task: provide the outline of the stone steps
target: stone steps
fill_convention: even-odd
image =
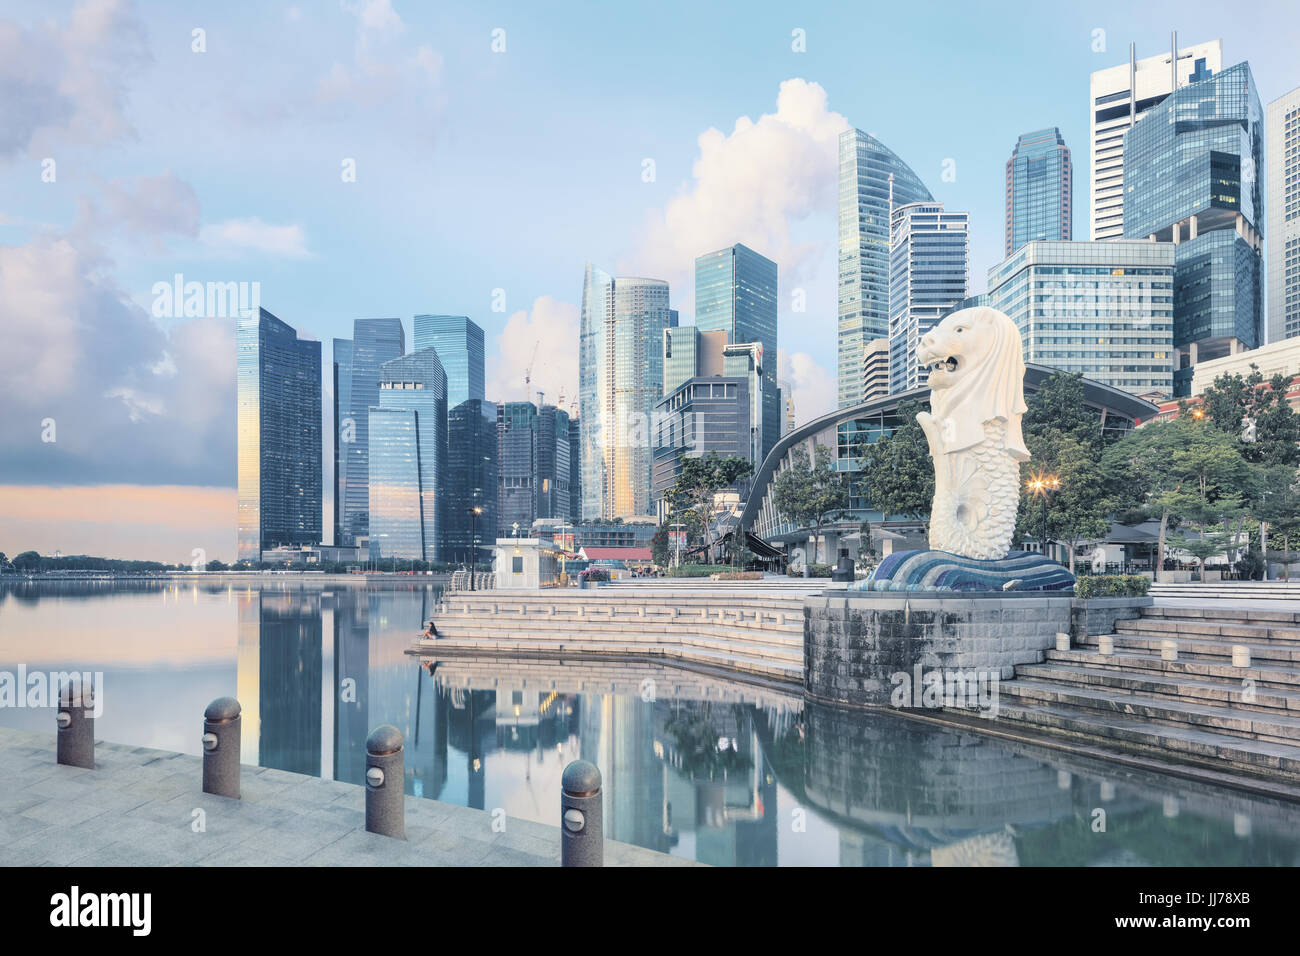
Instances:
[[[1217,600],[1300,600],[1300,582],[1237,582],[1211,583],[1184,583],[1180,584],[1158,583],[1152,585],[1149,594],[1155,598],[1169,598],[1192,599],[1208,603]]]
[[[439,626],[440,637],[432,641],[421,641],[422,645],[440,646],[449,640],[472,641],[507,647],[526,641],[536,641],[559,646],[580,647],[599,645],[619,646],[632,649],[641,647],[694,648],[731,651],[755,657],[802,663],[803,657],[802,641],[783,640],[753,636],[738,639],[734,636],[701,634],[693,632],[669,635],[662,632],[632,634],[601,629],[588,634],[577,634],[568,630],[550,630],[531,628],[518,630],[486,626],[464,627],[449,626],[445,629]]]
[[[1157,605],[1143,608],[1141,612],[1143,618],[1189,619],[1203,621],[1223,621],[1241,623],[1267,622],[1279,624],[1300,624],[1300,612],[1295,611],[1251,608],[1226,608],[1169,606]]]
[[[1285,644],[1300,645],[1300,627],[1275,625],[1266,622],[1250,623],[1229,623],[1219,620],[1145,617],[1137,620],[1120,620],[1115,622],[1115,633],[1144,634],[1175,637],[1183,635]]]
[[[1020,703],[1013,699],[1000,703],[999,717],[1051,735],[1093,742],[1119,743],[1127,750],[1137,750],[1167,760],[1171,758],[1221,771],[1226,770],[1278,777],[1300,784],[1300,747],[1252,740],[1185,725],[1170,726],[1155,724],[1145,718],[1031,703]]]
[[[1239,686],[1242,680],[1249,678],[1255,681],[1257,688],[1300,689],[1300,668],[1269,664],[1261,665],[1254,661],[1249,668],[1237,668],[1230,664],[1207,660],[1194,660],[1183,657],[1175,661],[1165,661],[1157,654],[1148,654],[1131,651],[1118,651],[1111,655],[1103,655],[1094,650],[1082,648],[1074,648],[1068,651],[1046,651],[1046,661],[1083,664],[1090,668],[1139,674],[1149,672],[1172,675],[1184,675],[1193,679],[1220,678]]]
[[[1252,641],[1193,637],[1184,635],[1173,637],[1169,635],[1118,633],[1112,636],[1115,649],[1139,651],[1157,655],[1161,653],[1164,641],[1173,639],[1176,643],[1179,659],[1188,658],[1194,660],[1225,661],[1231,662],[1234,646],[1244,646],[1250,651],[1252,663],[1261,662],[1291,666],[1300,665],[1300,647],[1281,643],[1261,643]],[[1080,641],[1080,647],[1095,650],[1100,646],[1100,639],[1096,636],[1087,636]]]
[[[752,646],[770,645],[775,647],[795,649],[802,653],[802,629],[708,624],[704,625],[686,621],[670,626],[652,620],[626,619],[611,621],[588,621],[583,625],[562,619],[536,620],[503,619],[473,616],[439,616],[434,619],[440,636],[457,638],[474,636],[486,639],[500,639],[506,637],[531,637],[566,638],[574,642],[590,639],[618,639],[632,642],[673,643],[685,638],[696,637],[725,642],[739,641]]]
[[[1139,695],[1148,697],[1181,700],[1211,707],[1230,707],[1253,712],[1300,717],[1300,689],[1283,689],[1254,686],[1248,691],[1240,682],[1193,678],[1186,675],[1157,673],[1134,673],[1117,668],[1089,666],[1085,663],[1071,664],[1057,659],[1050,663],[1017,667],[1016,678],[1049,682],[1066,686],[1099,690],[1118,695]]]

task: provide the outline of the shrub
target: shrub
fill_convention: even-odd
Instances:
[[[705,577],[718,573],[731,572],[736,570],[729,565],[684,564],[677,567],[668,569],[666,573],[667,577],[682,577],[686,578]]]
[[[830,578],[832,573],[832,567],[828,564],[812,563],[809,567],[809,578]],[[794,565],[789,568],[786,576],[793,577],[803,577],[803,569],[802,565]]]
[[[1141,575],[1098,575],[1094,576],[1080,576],[1075,582],[1075,596],[1080,599],[1111,597],[1142,597],[1148,594],[1151,580]]]

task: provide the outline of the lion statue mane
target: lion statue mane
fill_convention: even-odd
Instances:
[[[1022,389],[1025,370],[1020,333],[1009,317],[993,308],[979,307],[953,312],[919,340],[918,362],[929,370],[930,410],[916,416],[925,433],[935,470],[935,492],[932,505],[929,541],[931,548],[977,559],[1002,559],[1008,554],[1016,520],[1020,491],[1019,464],[1030,457],[1022,436],[1021,418],[1026,408]]]

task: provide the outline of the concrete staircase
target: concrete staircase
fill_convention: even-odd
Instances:
[[[803,675],[803,594],[748,594],[732,588],[677,587],[574,590],[457,592],[448,596],[433,618],[440,637],[416,640],[412,652],[429,656],[510,656],[548,659],[583,658],[658,660],[692,666],[711,672],[801,684]]]
[[[1053,735],[1096,741],[1208,768],[1279,778],[1300,784],[1300,612],[1156,606],[1142,609],[1141,618],[1116,622],[1112,654],[1101,654],[1101,637],[1088,637],[1069,651],[1047,651],[1044,663],[1016,667],[1016,678],[1000,686],[999,717]],[[1250,666],[1233,666],[1234,646],[1250,651]],[[1162,650],[1169,639],[1177,643],[1177,659],[1164,660]]]
[[[1208,603],[1219,600],[1239,601],[1272,600],[1300,601],[1300,581],[1232,581],[1224,582],[1162,583],[1152,584],[1150,592],[1151,596],[1158,599],[1190,599]]]

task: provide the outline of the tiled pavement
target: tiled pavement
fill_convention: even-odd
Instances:
[[[200,757],[98,741],[95,770],[59,766],[55,760],[55,735],[0,728],[0,865],[157,866],[189,865],[432,866],[558,866],[560,857],[558,827],[507,817],[504,832],[495,832],[488,812],[410,796],[405,803],[407,840],[403,841],[368,833],[364,827],[364,787],[276,770],[244,766],[239,801],[202,793]],[[690,861],[607,839],[604,858],[607,866],[692,865]]]

